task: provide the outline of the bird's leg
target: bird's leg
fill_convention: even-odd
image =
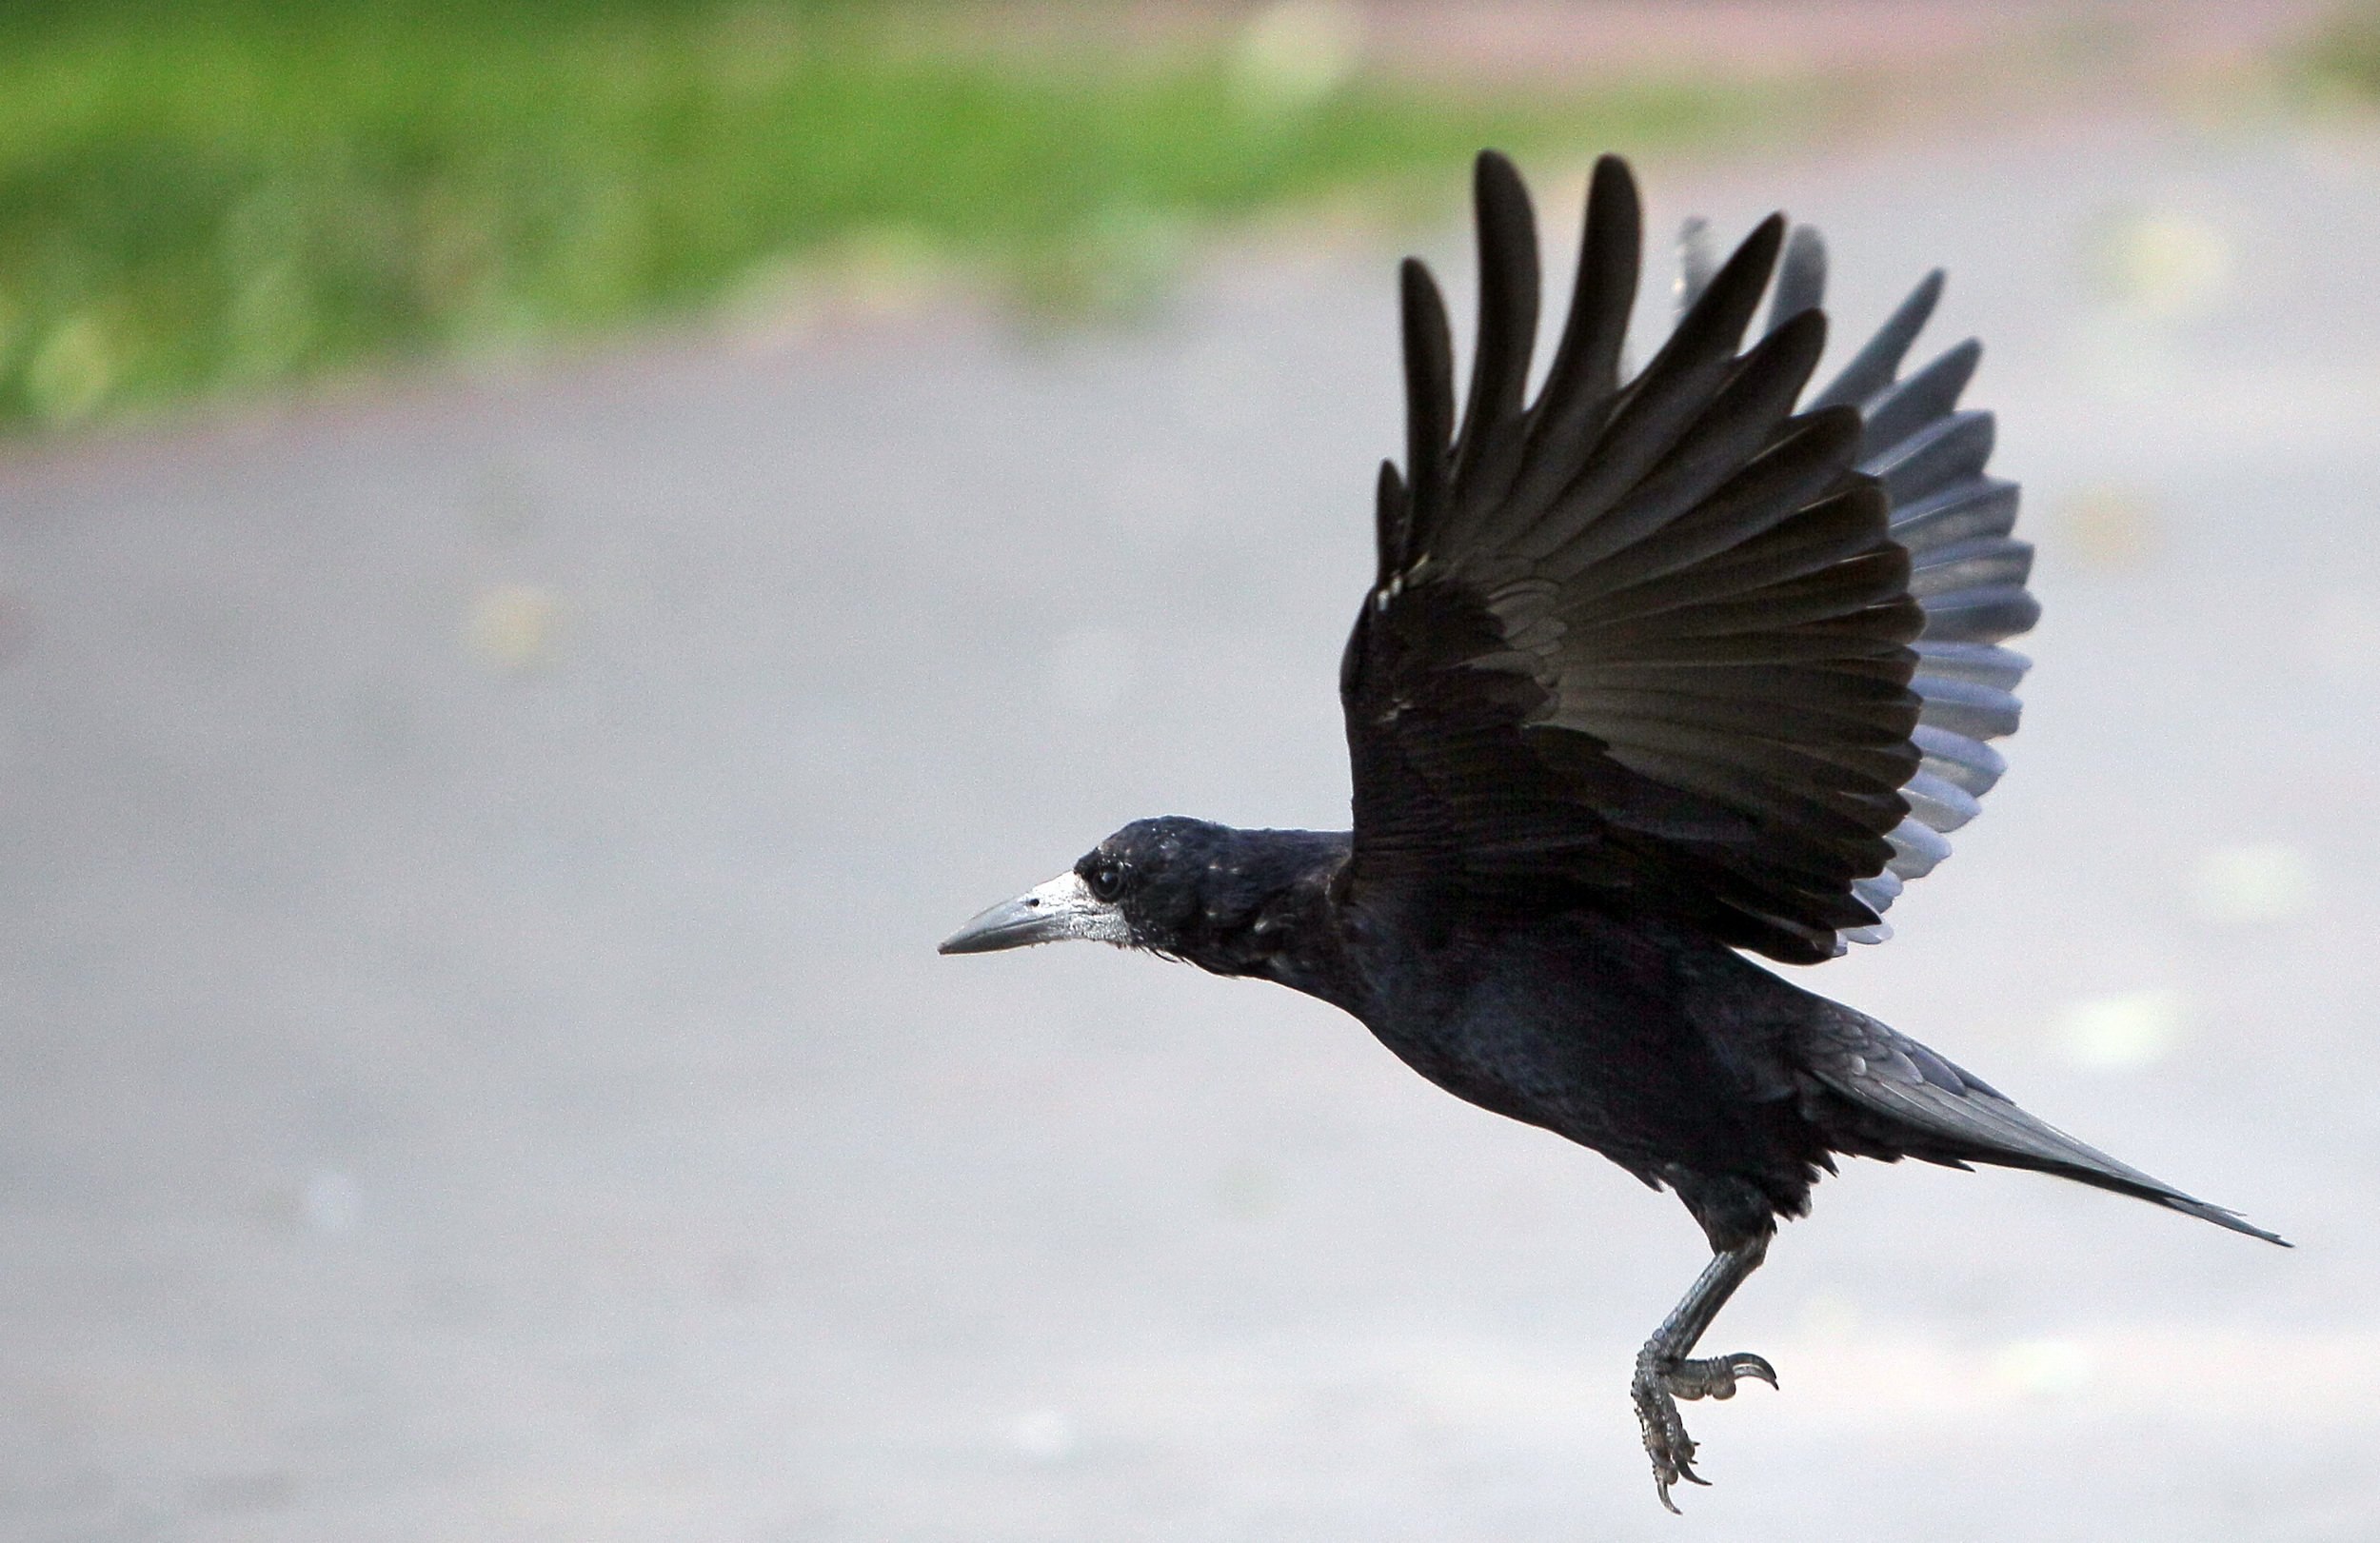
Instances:
[[[1678,1510],[1669,1493],[1677,1480],[1705,1484],[1691,1468],[1696,1448],[1684,1428],[1676,1400],[1733,1396],[1738,1377],[1756,1377],[1775,1387],[1777,1375],[1765,1358],[1745,1353],[1689,1360],[1687,1356],[1735,1289],[1758,1267],[1765,1256],[1768,1238],[1764,1237],[1717,1254],[1639,1353],[1631,1391],[1661,1503],[1675,1514]]]

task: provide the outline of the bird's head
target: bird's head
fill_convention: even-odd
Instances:
[[[1222,974],[1249,974],[1273,949],[1273,934],[1301,909],[1290,901],[1301,890],[1315,897],[1345,853],[1345,838],[1300,831],[1244,831],[1181,816],[1137,821],[1108,837],[1061,876],[982,913],[939,946],[943,955],[986,952],[1068,940],[1096,940],[1182,959]]]

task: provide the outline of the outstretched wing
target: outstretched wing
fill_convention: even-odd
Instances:
[[[1992,414],[1957,406],[1982,355],[1978,341],[1964,340],[1906,379],[1898,378],[1901,363],[1940,298],[1944,274],[1937,268],[1924,278],[1871,341],[1810,406],[1854,406],[1864,416],[1857,468],[1884,485],[1892,507],[1890,534],[1913,558],[1910,590],[1926,616],[1912,687],[1921,700],[1919,725],[1911,737],[1922,756],[1919,768],[1900,791],[1911,812],[1888,837],[1895,852],[1884,872],[1854,883],[1855,896],[1880,914],[1899,895],[1905,880],[1929,873],[1951,850],[1942,837],[1975,817],[1981,798],[2006,768],[1988,742],[2015,732],[2022,707],[2014,693],[2031,661],[2000,643],[2034,625],[2040,607],[2027,588],[2033,548],[2011,535],[2018,510],[2019,486],[1985,471],[1995,439]],[[1825,247],[1815,228],[1796,226],[1789,236],[1771,305],[1774,319],[1823,303]],[[1683,234],[1681,307],[1691,307],[1713,268],[1697,220]],[[1882,924],[1844,932],[1852,941],[1881,941],[1891,930]]]
[[[1676,330],[1641,373],[1622,384],[1618,366],[1641,248],[1639,202],[1625,165],[1607,157],[1595,172],[1572,310],[1538,396],[1525,400],[1539,293],[1534,222],[1517,172],[1492,153],[1478,164],[1480,335],[1459,433],[1445,308],[1425,268],[1409,261],[1403,274],[1409,436],[1407,474],[1381,468],[1378,568],[1341,666],[1355,787],[1355,844],[1345,881],[1356,895],[1444,884],[1526,903],[1594,894],[1789,961],[1813,961],[1874,928],[1892,886],[1940,854],[1927,798],[1960,816],[1996,770],[1982,716],[1937,723],[1926,683],[1941,673],[1945,700],[2006,692],[2012,656],[1989,647],[1984,601],[1933,612],[1912,588],[1973,596],[1993,591],[1972,564],[1914,581],[1910,550],[1889,533],[1896,496],[1942,536],[1924,552],[2005,537],[1992,484],[1976,489],[1990,421],[1948,412],[1973,352],[1895,385],[1898,363],[1931,302],[1929,284],[1807,410],[1795,410],[1824,344],[1818,247],[1797,236],[1780,276],[1771,326],[1747,349],[1744,337],[1787,241],[1782,219],[1765,221],[1691,299]]]

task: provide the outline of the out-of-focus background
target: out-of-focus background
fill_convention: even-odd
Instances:
[[[58,0],[0,14],[0,1537],[46,1540],[746,1539],[906,1543],[1590,1538],[2365,1540],[2380,1534],[2380,11],[2281,1],[1976,6],[1929,0],[920,6],[695,0]],[[1688,1411],[1716,1486],[1657,1512],[1623,1394],[1632,1353],[1701,1263],[1684,1213],[1589,1155],[1444,1098],[1318,1003],[1094,949],[942,960],[934,940],[1140,814],[1343,824],[1334,659],[1365,574],[1371,467],[1398,445],[1392,260],[1418,248],[1465,295],[1464,164],[1495,142],[1532,170],[1558,271],[1593,153],[1635,155],[1660,231],[1698,212],[1730,235],[1779,204],[1829,235],[1839,328],[1870,327],[1928,267],[1953,270],[1933,346],[1979,332],[2048,610],[2011,778],[1893,917],[1904,936],[1809,978],[1974,1066],[2053,1121],[2296,1239],[2288,1255],[2145,1207],[2025,1176],[1852,1167],[1787,1234],[1712,1341],[1770,1355],[1785,1387]],[[1638,348],[1664,321],[1662,252]]]

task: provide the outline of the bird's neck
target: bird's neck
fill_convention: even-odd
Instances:
[[[1348,856],[1350,836],[1343,832],[1233,830],[1172,920],[1173,940],[1164,950],[1216,974],[1270,979],[1354,1011],[1354,977],[1332,887]]]

